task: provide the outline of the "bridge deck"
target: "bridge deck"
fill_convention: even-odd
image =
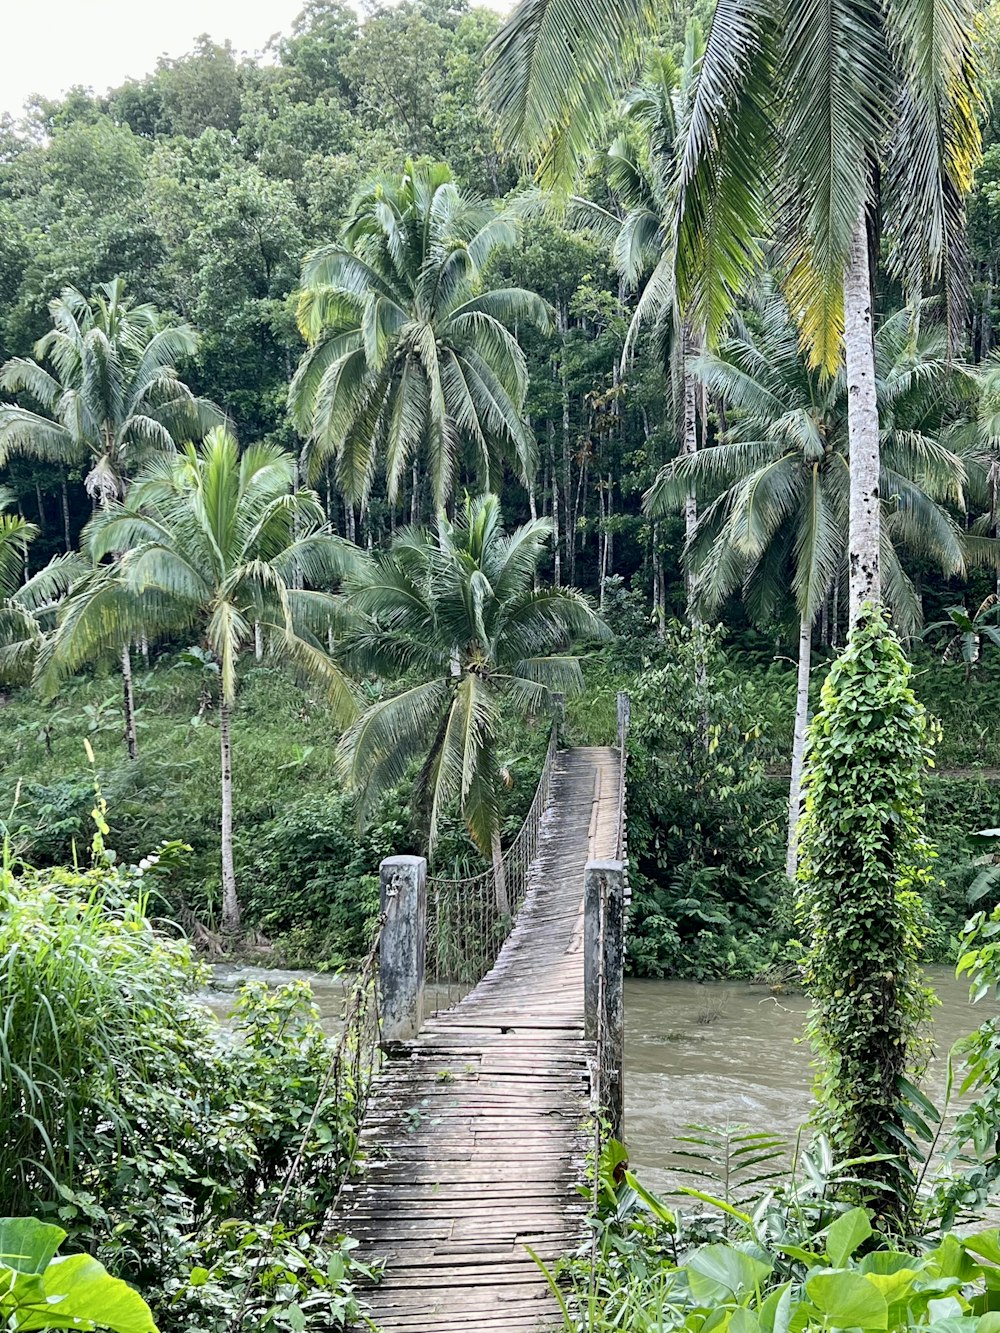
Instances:
[[[586,1205],[576,1188],[582,1177],[586,1145],[581,1129],[589,1111],[588,1045],[583,1036],[582,874],[587,859],[615,855],[618,761],[614,749],[569,749],[558,756],[527,897],[494,968],[459,1005],[429,1020],[406,1056],[393,1059],[380,1077],[367,1114],[364,1139],[371,1160],[342,1225],[361,1240],[363,1257],[387,1259],[386,1277],[367,1295],[375,1323],[388,1332],[476,1333],[480,1328],[533,1331],[558,1326],[558,1311],[544,1278],[524,1246],[549,1261],[572,1249],[580,1235]]]

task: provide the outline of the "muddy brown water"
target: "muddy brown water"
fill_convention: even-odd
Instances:
[[[697,1123],[719,1127],[743,1125],[780,1134],[791,1144],[811,1108],[810,1050],[802,1038],[808,1000],[800,994],[771,995],[767,989],[738,982],[700,984],[691,981],[630,979],[626,983],[626,1134],[632,1163],[650,1188],[664,1193],[685,1182],[671,1153],[686,1124]],[[923,1085],[936,1103],[942,1098],[946,1073],[946,1056],[953,1043],[998,1010],[993,998],[971,1006],[966,981],[957,981],[951,968],[931,968],[927,976],[940,1001],[933,1016],[933,1056]],[[223,1021],[231,1004],[231,992],[244,980],[260,979],[274,985],[297,979],[308,979],[325,1024],[336,1029],[343,997],[343,982],[330,974],[219,966],[215,970],[215,987],[203,999]]]

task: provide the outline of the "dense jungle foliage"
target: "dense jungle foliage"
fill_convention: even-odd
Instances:
[[[60,314],[48,304],[67,289],[100,297],[100,284],[121,280],[109,308],[145,347],[154,328],[176,330],[158,355],[163,374],[193,396],[185,402],[191,430],[208,429],[213,403],[225,414],[240,442],[265,441],[298,458],[307,435],[311,388],[301,373],[289,407],[288,385],[311,337],[300,295],[306,257],[335,245],[370,181],[446,161],[461,197],[517,199],[524,189],[511,158],[499,152],[476,90],[488,41],[500,21],[489,10],[409,2],[359,21],[352,10],[313,0],[265,60],[203,38],[144,79],[95,95],[84,88],[34,103],[0,130],[0,353],[14,419],[6,421],[3,472],[9,545],[23,556],[8,594],[10,614],[44,608],[80,574],[39,575],[79,548],[93,505],[123,495],[155,446],[125,417],[116,453],[45,439],[30,420],[48,391],[29,366],[42,337],[74,320],[82,338],[92,317],[71,301]],[[661,33],[637,94],[605,132],[606,147],[581,177],[579,207],[559,216],[530,205],[484,247],[470,290],[503,291],[522,348],[530,438],[516,449],[486,480],[500,490],[508,529],[536,513],[549,518],[553,539],[538,572],[591,593],[614,637],[609,644],[583,643],[587,697],[569,706],[572,735],[610,741],[614,690],[631,689],[635,700],[637,902],[630,958],[637,971],[694,975],[751,974],[781,959],[794,932],[781,877],[782,791],[794,737],[796,612],[785,590],[795,565],[783,537],[748,583],[718,583],[724,632],[714,639],[697,703],[689,686],[696,667],[670,620],[686,616],[683,514],[648,514],[641,497],[683,442],[661,325],[633,337],[632,354],[621,360],[638,293],[666,203],[656,191],[671,109],[698,54],[711,6],[695,7],[693,25],[678,13]],[[897,431],[922,451],[924,473],[895,461],[900,571],[892,594],[916,663],[915,689],[938,723],[936,772],[927,783],[927,835],[937,846],[928,955],[948,958],[974,875],[965,834],[999,822],[990,770],[1000,764],[993,738],[996,688],[994,573],[954,553],[972,519],[990,525],[993,391],[989,368],[996,324],[991,218],[992,90],[998,75],[989,10],[977,20],[985,75],[984,162],[969,200],[969,245],[974,275],[968,316],[969,371],[943,357],[933,306],[899,325],[904,298],[890,267],[877,278],[878,315],[884,326],[883,372]],[[58,692],[26,689],[23,663],[8,667],[0,761],[4,822],[19,850],[40,866],[65,862],[86,834],[90,781],[81,740],[94,745],[115,844],[124,861],[182,836],[194,849],[158,907],[188,925],[218,925],[225,888],[217,866],[218,793],[208,756],[217,742],[225,691],[216,652],[170,619],[134,635],[135,760],[116,743],[122,726],[114,655],[97,638],[60,669]],[[289,959],[334,965],[363,951],[379,858],[422,845],[421,817],[399,772],[361,833],[353,829],[336,743],[343,720],[299,656],[262,644],[241,668],[233,697],[233,856],[246,924]],[[745,329],[699,365],[695,416],[706,468],[718,454],[702,544],[714,541],[726,493],[725,450],[777,425],[753,419],[765,394],[794,411],[802,392],[821,410],[773,293],[747,309]],[[441,495],[432,486],[434,449],[399,436],[400,463],[376,464],[363,492],[352,491],[343,455],[317,447],[301,470],[333,530],[378,549],[404,521],[430,522]],[[535,724],[504,718],[500,822],[509,835],[529,799],[538,752]],[[838,572],[828,578],[812,634],[812,700],[845,632],[846,594]],[[457,867],[478,863],[456,810],[445,811],[435,855]],[[761,352],[780,370],[750,398],[734,379]],[[369,704],[393,689],[376,661],[362,684]],[[160,381],[145,388],[147,410],[169,428]],[[472,458],[459,458],[456,488],[483,485]],[[717,732],[710,761],[703,761],[696,735],[705,718]],[[824,402],[832,439],[844,407]],[[531,478],[512,462],[519,447],[531,453]],[[15,588],[32,575],[43,579],[35,594]]]
[[[630,969],[645,976],[755,978],[808,988],[816,1099],[809,1142],[792,1147],[765,1130],[700,1127],[685,1142],[699,1184],[683,1214],[648,1192],[615,1142],[593,1152],[595,1202],[586,1252],[559,1265],[565,1327],[775,1333],[820,1328],[996,1333],[1000,1235],[980,1225],[999,1176],[998,1019],[989,1015],[957,1048],[941,1107],[919,1088],[928,1055],[923,961],[954,961],[978,998],[997,993],[1000,926],[1000,502],[1000,0],[697,0],[663,9],[610,0],[524,0],[506,17],[459,0],[407,0],[366,10],[309,0],[290,30],[253,58],[208,35],[122,87],[36,99],[0,127],[0,1214],[0,1318],[13,1329],[60,1325],[24,1302],[64,1308],[64,1326],[124,1333],[334,1330],[365,1319],[357,1285],[374,1276],[327,1220],[356,1163],[366,1087],[378,1060],[373,939],[381,858],[416,851],[454,877],[492,869],[498,917],[507,920],[504,857],[531,803],[553,722],[567,744],[613,744],[618,694],[629,693]],[[223,1030],[199,1002],[207,954],[256,952],[268,960],[346,971],[344,1033],[328,1036],[305,988],[244,987]],[[107,1302],[96,1315],[71,1276]]]

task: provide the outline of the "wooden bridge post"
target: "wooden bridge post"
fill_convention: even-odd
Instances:
[[[625,929],[624,864],[618,860],[591,860],[586,863],[584,891],[584,1009],[586,1038],[597,1043],[600,1106],[610,1123],[613,1136],[620,1139],[623,1133],[624,1107],[624,954]]]
[[[384,1046],[415,1039],[422,1027],[427,913],[426,858],[402,855],[385,858],[380,865],[380,905],[384,918],[380,946],[380,966],[382,1041]]]
[[[630,695],[626,692],[618,692],[616,698],[616,744],[619,749],[626,747],[631,717],[631,704]]]

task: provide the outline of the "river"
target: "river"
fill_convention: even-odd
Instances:
[[[738,982],[700,984],[690,981],[629,979],[626,983],[626,1135],[632,1164],[650,1188],[665,1192],[683,1181],[672,1168],[671,1147],[687,1123],[721,1126],[741,1124],[782,1135],[791,1143],[810,1110],[810,1050],[802,1039],[807,1002],[803,995],[771,995],[767,989]],[[925,1091],[937,1102],[943,1095],[947,1053],[955,1041],[998,1010],[991,998],[970,1006],[967,983],[956,980],[950,968],[931,968],[927,975],[939,998],[933,1021],[934,1055],[924,1081]],[[216,989],[205,996],[206,1003],[223,1019],[230,1003],[227,993],[242,981],[256,977],[274,985],[301,977],[309,981],[325,1024],[336,1027],[343,995],[342,982],[328,974],[247,968],[216,968]]]

